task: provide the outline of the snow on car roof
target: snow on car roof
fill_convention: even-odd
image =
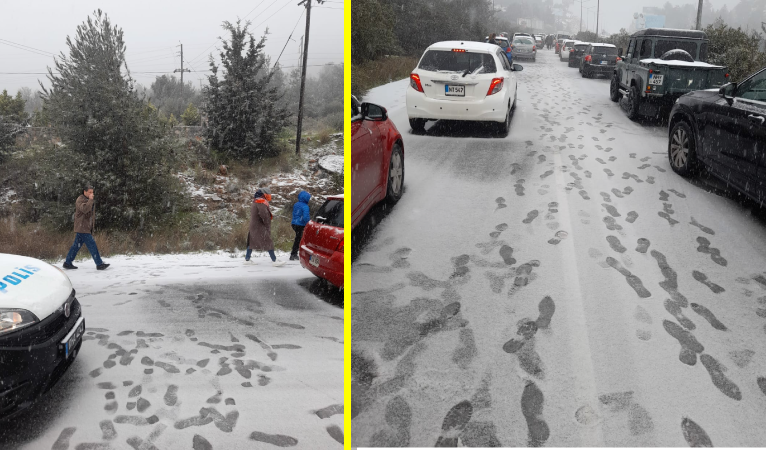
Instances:
[[[709,68],[716,68],[720,69],[724,68],[723,66],[713,65],[703,62],[699,61],[691,62],[675,60],[664,60],[656,58],[651,58],[649,59],[644,59],[640,60],[641,63],[674,66]]]
[[[496,35],[495,39],[498,40],[508,40],[508,38],[504,36],[498,35]],[[485,39],[489,39],[489,36],[486,36]]]
[[[591,45],[595,46],[604,47],[616,48],[616,46],[612,44],[602,43],[592,43]]]
[[[498,48],[495,44],[483,43],[484,42],[462,41],[443,41],[432,44],[427,50],[451,50],[455,48],[461,48],[466,50],[491,53],[494,53]]]

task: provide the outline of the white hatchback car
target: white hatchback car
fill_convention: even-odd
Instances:
[[[436,43],[427,48],[417,67],[410,75],[410,83],[406,93],[406,104],[411,128],[415,131],[422,131],[428,120],[484,121],[497,122],[502,133],[507,133],[510,126],[510,114],[516,103],[517,82],[515,73],[524,69],[521,65],[511,64],[501,48],[493,44],[465,41],[447,41]]]
[[[81,346],[85,325],[80,304],[75,297],[75,292],[67,275],[58,268],[39,260],[21,256],[0,253],[0,420],[14,416],[28,407],[54,386],[74,361]]]

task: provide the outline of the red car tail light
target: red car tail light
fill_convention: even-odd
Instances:
[[[574,51],[574,48],[572,48],[568,51],[571,53],[575,52]]]
[[[487,93],[487,96],[492,95],[501,91],[503,87],[504,83],[504,79],[505,78],[502,77],[498,78],[493,78]]]
[[[622,61],[622,58],[618,56],[617,58],[616,56],[616,61]]]
[[[535,51],[536,51],[536,47],[537,46],[533,45],[532,50]]]
[[[459,52],[464,53],[467,51],[464,49],[452,49],[452,52]]]
[[[592,60],[592,59],[591,55],[586,55],[584,59],[586,61],[591,62]]]
[[[510,53],[512,49],[512,46],[510,46],[506,48],[506,53]]]
[[[730,76],[727,72],[725,75],[725,78],[728,78]]]
[[[424,92],[421,84],[419,75],[415,74],[416,73],[411,73],[410,78],[410,83],[411,87],[419,92]]]

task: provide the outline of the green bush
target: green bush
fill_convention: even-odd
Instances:
[[[709,40],[708,63],[728,66],[731,81],[739,82],[758,70],[766,66],[766,53],[759,50],[761,39],[760,35],[754,30],[749,33],[739,28],[728,27],[720,20],[704,29]]]

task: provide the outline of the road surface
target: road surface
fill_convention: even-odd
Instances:
[[[107,261],[113,265],[105,272],[97,272],[91,260],[78,262],[79,270],[68,272],[82,307],[86,325],[85,340],[76,361],[53,389],[28,412],[0,426],[0,448],[72,450],[121,449],[239,449],[272,448],[276,444],[298,448],[342,448],[343,430],[343,302],[337,291],[324,292],[315,277],[294,263],[276,269],[265,256],[254,257],[255,264],[246,264],[243,257],[232,258],[226,254],[195,254],[187,255],[116,257]]]
[[[430,121],[424,133],[414,134],[408,124],[404,100],[408,79],[373,89],[363,100],[384,105],[404,138],[406,175],[403,199],[391,209],[374,211],[353,237],[357,241],[352,270],[352,446],[681,446],[712,443],[717,446],[758,446],[766,442],[766,349],[766,214],[713,180],[681,178],[668,167],[666,125],[652,121],[633,122],[608,97],[609,79],[585,79],[546,49],[519,74],[519,99],[508,137],[498,136],[489,126]]]

